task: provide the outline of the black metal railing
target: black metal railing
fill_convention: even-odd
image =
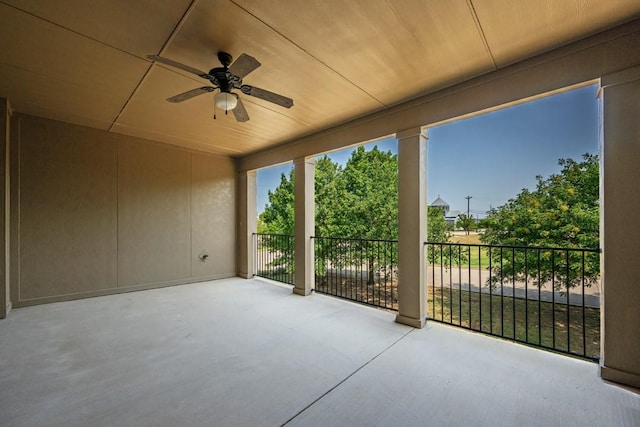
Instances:
[[[315,261],[315,291],[361,303],[392,310],[398,310],[397,299],[397,240],[354,239],[327,237],[313,237],[314,241]]]
[[[294,285],[294,236],[281,234],[253,233],[254,257],[254,267],[255,275],[264,278]]]
[[[477,244],[440,243],[425,242],[427,262],[427,308],[429,319],[589,359],[597,360],[600,352],[600,312],[599,249],[586,249],[483,245]]]

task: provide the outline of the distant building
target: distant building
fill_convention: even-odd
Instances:
[[[438,195],[437,199],[432,202],[429,206],[432,207],[437,207],[441,209],[447,223],[452,225],[455,228],[460,212],[456,210],[451,211],[449,204],[444,201],[444,200],[440,198],[440,195]]]
[[[442,209],[443,215],[447,216],[446,215],[449,211],[449,206],[445,201],[440,198],[440,195],[438,195],[438,198],[432,202],[429,206],[432,207],[438,207]]]

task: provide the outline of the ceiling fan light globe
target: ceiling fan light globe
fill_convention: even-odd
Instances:
[[[237,105],[238,101],[235,95],[227,92],[219,92],[214,95],[214,102],[216,107],[226,111],[233,110]]]

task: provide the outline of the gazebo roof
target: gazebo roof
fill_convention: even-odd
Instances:
[[[436,200],[433,201],[430,205],[430,206],[439,207],[449,207],[448,203],[447,203],[438,196]]]

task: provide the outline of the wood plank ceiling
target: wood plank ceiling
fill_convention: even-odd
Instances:
[[[278,0],[80,0],[52,1],[30,0],[0,0],[0,97],[8,98],[16,111],[230,156],[240,156],[341,123],[468,79],[640,17],[640,0],[585,1],[581,0],[321,0],[294,1]],[[206,71],[219,65],[215,53],[221,49],[237,57],[244,52],[257,58],[263,65],[245,78],[245,82],[293,98],[295,104],[290,110],[247,95],[241,95],[251,121],[237,123],[232,114],[213,120],[213,94],[206,94],[178,104],[167,103],[165,98],[207,84],[200,77],[146,60],[146,54],[158,54]]]

